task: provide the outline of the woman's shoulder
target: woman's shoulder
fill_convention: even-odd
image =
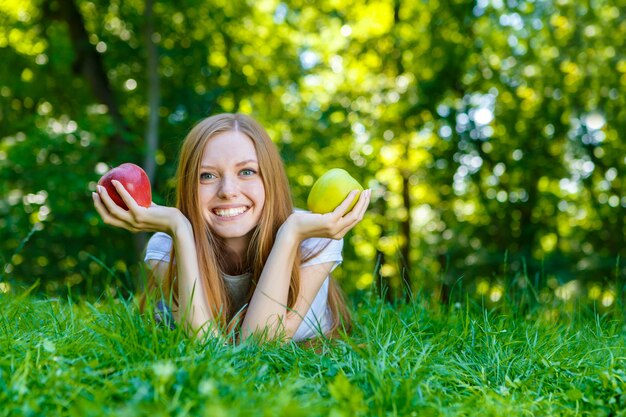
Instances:
[[[335,263],[335,266],[342,262],[343,239],[315,238],[309,238],[301,242],[301,252],[302,266],[307,266],[329,262]]]
[[[169,262],[169,255],[171,250],[172,244],[172,238],[168,234],[161,232],[157,232],[151,236],[147,244],[146,249],[145,261],[152,260],[162,261]]]
[[[155,232],[150,238],[148,242],[148,247],[153,246],[153,247],[166,246],[171,246],[172,242],[172,237],[167,234],[163,232]]]
[[[336,251],[336,250],[341,251],[343,247],[343,239],[317,238],[309,238],[301,241],[301,250],[306,251],[325,250],[329,248]]]

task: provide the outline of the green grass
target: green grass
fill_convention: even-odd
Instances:
[[[414,303],[392,306],[373,299],[360,301],[356,307],[356,327],[349,338],[311,347],[294,344],[232,345],[219,340],[192,341],[177,331],[166,331],[138,313],[133,303],[114,298],[97,302],[57,300],[33,296],[4,294],[0,296],[0,416],[226,416],[371,416],[526,416],[625,415],[626,401],[626,345],[624,323],[610,315],[600,316],[585,307],[556,310],[538,307],[521,314],[506,308],[486,310],[470,302],[449,307],[433,306],[419,296]]]

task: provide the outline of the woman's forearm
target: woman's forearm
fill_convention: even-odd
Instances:
[[[275,337],[286,317],[287,312],[289,289],[294,262],[300,242],[295,233],[284,224],[277,234],[275,242],[257,284],[242,325],[242,339],[246,338],[256,331],[267,331],[270,338]]]
[[[212,319],[210,309],[205,298],[205,290],[200,275],[193,230],[189,222],[185,218],[177,221],[172,233],[173,242],[176,255],[176,265],[178,292],[179,295],[177,317],[188,333],[204,333],[208,330]]]

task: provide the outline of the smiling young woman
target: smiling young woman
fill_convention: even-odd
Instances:
[[[221,329],[236,329],[242,339],[254,334],[263,334],[265,338],[286,337],[298,341],[325,334],[332,335],[340,325],[349,326],[350,318],[339,288],[329,273],[341,262],[342,239],[363,217],[370,199],[369,189],[363,192],[352,210],[347,209],[357,195],[353,191],[333,213],[317,214],[294,209],[284,168],[277,149],[264,129],[249,116],[238,114],[220,114],[202,120],[193,127],[182,144],[177,174],[176,206],[172,207],[153,205],[147,208],[139,207],[119,183],[114,184],[128,206],[128,211],[119,210],[102,187],[94,195],[94,204],[105,223],[130,230],[156,232],[147,244],[146,261],[153,272],[149,288],[152,296],[157,296],[158,315],[165,318],[172,310],[175,320],[191,333],[217,332]]]

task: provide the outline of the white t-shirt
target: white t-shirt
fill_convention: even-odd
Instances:
[[[305,340],[322,334],[329,330],[332,323],[332,314],[328,306],[328,299],[329,277],[327,277],[323,283],[311,306],[293,337],[294,341]],[[302,263],[301,267],[305,267],[334,261],[333,269],[342,262],[343,239],[338,240],[318,238],[305,239],[301,244],[302,256],[306,258],[308,254],[318,252],[324,245],[328,245],[313,258]],[[158,232],[151,237],[147,245],[145,261],[157,261],[170,262],[170,253],[173,239],[167,234]],[[235,304],[236,311],[244,307],[251,280],[250,272],[242,275],[235,276],[223,274],[225,284]]]

